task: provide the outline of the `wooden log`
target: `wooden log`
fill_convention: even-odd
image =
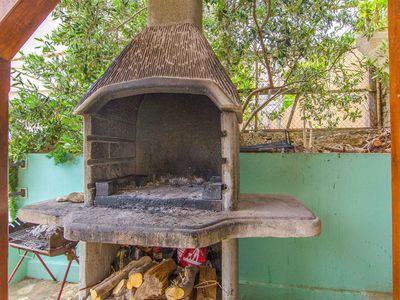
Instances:
[[[58,197],[56,199],[57,202],[64,202],[79,203],[83,203],[84,201],[84,193],[80,192],[74,192],[67,195]]]
[[[116,297],[121,296],[121,295],[126,293],[126,287],[127,281],[126,279],[122,279],[114,288],[112,292],[113,297],[118,296]]]
[[[378,138],[377,138],[373,140],[373,146],[376,147],[380,147],[382,145],[382,141]]]
[[[186,297],[181,300],[194,300],[195,298],[195,289],[193,289],[191,293]]]
[[[132,269],[129,273],[128,281],[127,283],[127,287],[128,289],[139,288],[142,284],[144,279],[143,277],[146,272],[150,269],[156,265],[156,263],[155,262],[151,262],[149,263],[144,265],[140,267]]]
[[[164,296],[165,292],[169,282],[168,279],[170,275],[174,272],[177,266],[175,262],[171,259],[167,259],[151,268],[144,274],[144,282],[137,290],[135,294],[135,300],[143,300],[154,299],[155,297],[159,297]]]
[[[194,266],[187,266],[184,270],[178,277],[175,283],[168,287],[165,294],[168,300],[177,300],[184,299],[190,296],[192,293],[196,276],[198,272],[198,268]]]
[[[111,292],[116,285],[123,279],[127,278],[130,271],[134,268],[136,268],[148,263],[151,262],[151,257],[145,256],[138,260],[132,261],[120,271],[114,273],[103,281],[94,287],[90,290],[91,298],[97,300],[98,297],[103,297]]]
[[[95,300],[107,300],[111,298],[109,296],[112,294],[109,292],[103,296],[100,296],[94,299]],[[92,299],[91,297],[90,299]]]
[[[119,295],[115,295],[111,298],[109,299],[112,300],[110,299],[117,300],[130,300],[130,290],[129,290],[125,287],[124,286],[121,290]],[[128,293],[129,291],[129,295]]]
[[[136,288],[132,288],[132,289],[129,290],[129,288],[126,292],[125,297],[126,300],[135,300],[135,293],[137,289]]]
[[[216,300],[217,298],[217,277],[216,270],[213,268],[204,266],[200,266],[199,269],[199,280],[196,289],[196,300]]]

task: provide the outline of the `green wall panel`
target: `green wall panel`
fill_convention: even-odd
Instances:
[[[292,286],[331,289],[336,289],[389,292],[391,287],[391,214],[390,175],[390,156],[383,154],[347,154],[343,155],[333,154],[241,154],[241,192],[254,193],[288,194],[297,197],[322,220],[322,232],[319,237],[299,239],[280,239],[274,238],[242,239],[240,245],[240,279],[243,284],[278,286],[282,292],[286,285],[290,291]],[[253,289],[243,289],[243,293],[247,292]]]
[[[9,247],[8,248],[8,276],[10,276],[14,268],[17,264],[23,254],[23,251],[19,251],[16,249]],[[21,280],[25,278],[27,270],[27,260],[24,259],[24,260],[20,266],[11,283],[13,283]]]
[[[391,214],[390,175],[390,156],[385,154],[259,154],[241,154],[241,192],[252,193],[289,194],[300,199],[322,219],[322,232],[319,237],[299,239],[281,239],[273,238],[241,239],[240,244],[240,278],[242,299],[301,299],[387,299],[385,295],[372,296],[371,292],[391,292]],[[83,163],[81,157],[71,164],[59,166],[42,154],[34,154],[28,156],[28,169],[20,171],[20,187],[28,187],[28,199],[18,202],[23,205],[53,198],[70,192],[83,190]],[[40,278],[48,278],[36,259],[28,260],[17,276],[21,279],[24,275]],[[63,257],[45,259],[60,279],[67,261]],[[71,271],[70,281],[78,281],[78,267],[75,263]],[[16,253],[11,253],[10,264],[15,264],[17,257]]]
[[[63,165],[55,165],[52,159],[47,158],[45,154],[31,154],[27,156],[28,168],[19,170],[19,187],[28,187],[28,197],[25,199],[18,199],[19,206],[27,205],[36,202],[50,199],[73,192],[83,191],[83,160],[80,156],[73,162]],[[23,267],[17,273],[17,279],[21,279],[25,276],[37,278],[51,279],[37,258],[32,259],[27,259]],[[51,258],[42,256],[44,260],[58,280],[62,280],[64,275],[67,263],[65,256],[60,256]],[[71,282],[76,282],[79,280],[78,275],[78,265],[74,261],[67,280]],[[9,261],[9,270],[16,264],[15,251],[12,251],[12,257]]]

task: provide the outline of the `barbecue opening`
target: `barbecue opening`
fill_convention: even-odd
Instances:
[[[130,207],[138,205],[159,205],[184,206],[215,210],[221,210],[222,191],[224,187],[221,178],[222,155],[221,150],[221,112],[207,96],[194,94],[152,93],[111,100],[98,111],[86,116],[86,136],[88,156],[87,164],[91,175],[90,186],[94,191],[94,205],[113,207]]]

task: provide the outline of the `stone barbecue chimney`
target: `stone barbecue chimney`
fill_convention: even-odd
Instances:
[[[200,30],[202,27],[202,0],[148,0],[148,27],[163,25],[168,25],[177,24],[188,23],[196,25]]]

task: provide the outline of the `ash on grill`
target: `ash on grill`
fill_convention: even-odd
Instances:
[[[133,193],[139,195],[145,199],[157,199],[162,200],[178,198],[197,199],[207,198],[206,191],[210,183],[200,177],[161,177],[142,186],[131,185],[125,186],[120,189],[115,193],[125,195]]]
[[[28,223],[24,223],[17,220],[17,221],[9,225],[9,241],[10,245],[16,248],[37,251],[39,250],[42,254],[51,254],[55,251],[63,254],[67,248],[77,244],[75,243],[64,239],[64,233],[62,228],[54,226],[38,225]]]
[[[213,210],[221,210],[221,202],[223,185],[222,185],[220,176],[212,176],[209,180],[199,177],[194,176],[186,177],[162,176],[158,178],[142,175],[117,179],[116,181],[96,182],[96,196],[95,201],[96,205],[106,207],[131,208],[141,204],[149,206],[175,206],[182,207],[186,206],[194,208]]]

